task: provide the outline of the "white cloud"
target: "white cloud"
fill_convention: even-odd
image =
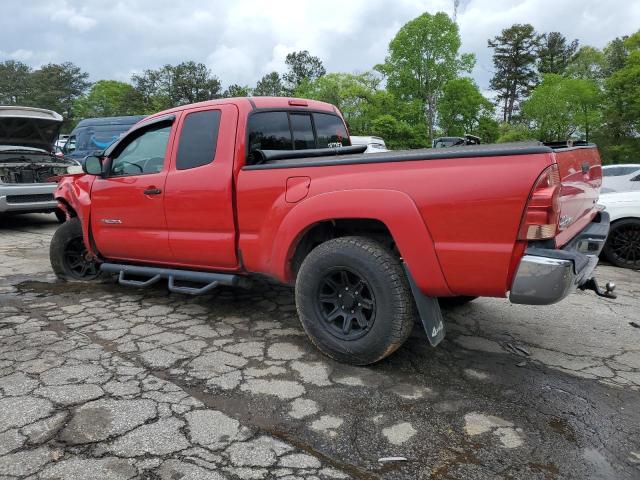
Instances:
[[[127,79],[132,72],[187,60],[207,63],[226,88],[230,83],[253,84],[267,72],[284,70],[284,58],[290,51],[306,49],[322,58],[328,71],[364,71],[383,61],[390,41],[403,24],[425,11],[452,13],[453,0],[324,0],[320,2],[309,0],[238,0],[232,3],[222,0],[191,0],[187,3],[173,0],[45,0],[34,2],[19,0],[4,0],[0,28],[1,61],[13,55],[35,67],[46,61],[72,61],[90,73],[93,80],[104,78]],[[462,0],[458,15],[462,41],[462,51],[475,53],[478,60],[473,76],[482,89],[487,89],[492,72],[491,52],[486,41],[513,23],[531,23],[539,32],[560,31],[570,39],[578,38],[581,43],[601,47],[617,36],[631,33],[640,27],[640,1],[613,0]],[[24,25],[37,25],[37,35],[24,35]]]

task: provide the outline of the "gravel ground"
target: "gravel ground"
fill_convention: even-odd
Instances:
[[[212,294],[195,298],[169,293],[162,287],[146,290],[129,289],[113,283],[61,283],[54,278],[48,260],[48,244],[56,226],[52,215],[31,215],[0,220],[0,478],[86,479],[253,479],[273,478],[338,479],[635,479],[640,477],[640,330],[629,323],[640,323],[640,273],[599,266],[598,277],[618,283],[618,300],[599,299],[593,293],[577,293],[558,305],[543,307],[518,306],[501,299],[479,299],[467,305],[445,311],[447,338],[438,348],[431,348],[419,327],[399,352],[373,367],[359,368],[339,364],[321,355],[307,340],[296,316],[291,289],[262,283],[249,290],[219,289]],[[406,461],[379,462],[382,457],[404,457]]]

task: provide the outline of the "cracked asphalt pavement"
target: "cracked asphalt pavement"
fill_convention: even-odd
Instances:
[[[148,290],[129,289],[110,282],[84,284],[57,282],[48,263],[48,244],[56,226],[52,215],[30,215],[0,220],[0,478],[77,479],[299,479],[640,479],[640,330],[629,323],[640,323],[640,273],[601,266],[597,272],[600,279],[618,283],[618,300],[599,299],[592,293],[577,293],[558,305],[543,307],[513,305],[503,299],[482,299],[444,312],[448,336],[438,349],[429,347],[424,333],[417,327],[404,347],[385,361],[364,369],[339,364],[321,355],[306,338],[297,318],[291,289],[262,283],[249,290],[220,289],[200,298],[168,293],[162,286]],[[385,457],[402,457],[407,460],[378,461]]]

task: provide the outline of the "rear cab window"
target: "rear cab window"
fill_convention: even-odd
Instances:
[[[206,110],[188,113],[183,122],[178,145],[178,149],[176,157],[176,170],[182,170],[191,169],[209,164],[214,161],[220,123],[221,110]]]
[[[276,111],[256,112],[249,117],[247,129],[248,133],[248,164],[254,163],[251,153],[257,150],[298,150],[322,148],[333,148],[350,145],[350,140],[344,122],[339,116],[329,113],[311,112],[300,110],[284,110]]]

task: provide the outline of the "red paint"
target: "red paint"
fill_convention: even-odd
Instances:
[[[81,176],[65,177],[60,183],[55,197],[68,203],[81,218],[87,239],[90,232],[103,258],[212,271],[256,272],[290,283],[294,280],[289,261],[302,235],[320,221],[355,218],[380,220],[387,226],[419,287],[428,294],[438,296],[461,295],[505,296],[527,243],[516,239],[535,182],[546,168],[557,162],[561,179],[560,214],[573,218],[555,238],[558,245],[566,244],[593,216],[601,179],[600,163],[596,149],[582,149],[538,154],[369,164],[254,170],[245,170],[247,117],[254,108],[298,109],[337,112],[332,105],[311,100],[298,101],[285,98],[256,97],[251,99],[226,99],[184,106],[156,115],[176,114],[163,171],[155,175],[109,179]],[[175,157],[184,116],[191,111],[217,109],[222,115],[214,163],[188,170],[175,170]],[[101,218],[127,218],[127,225],[104,225]],[[164,190],[162,195],[147,197],[141,192],[152,185]]]

